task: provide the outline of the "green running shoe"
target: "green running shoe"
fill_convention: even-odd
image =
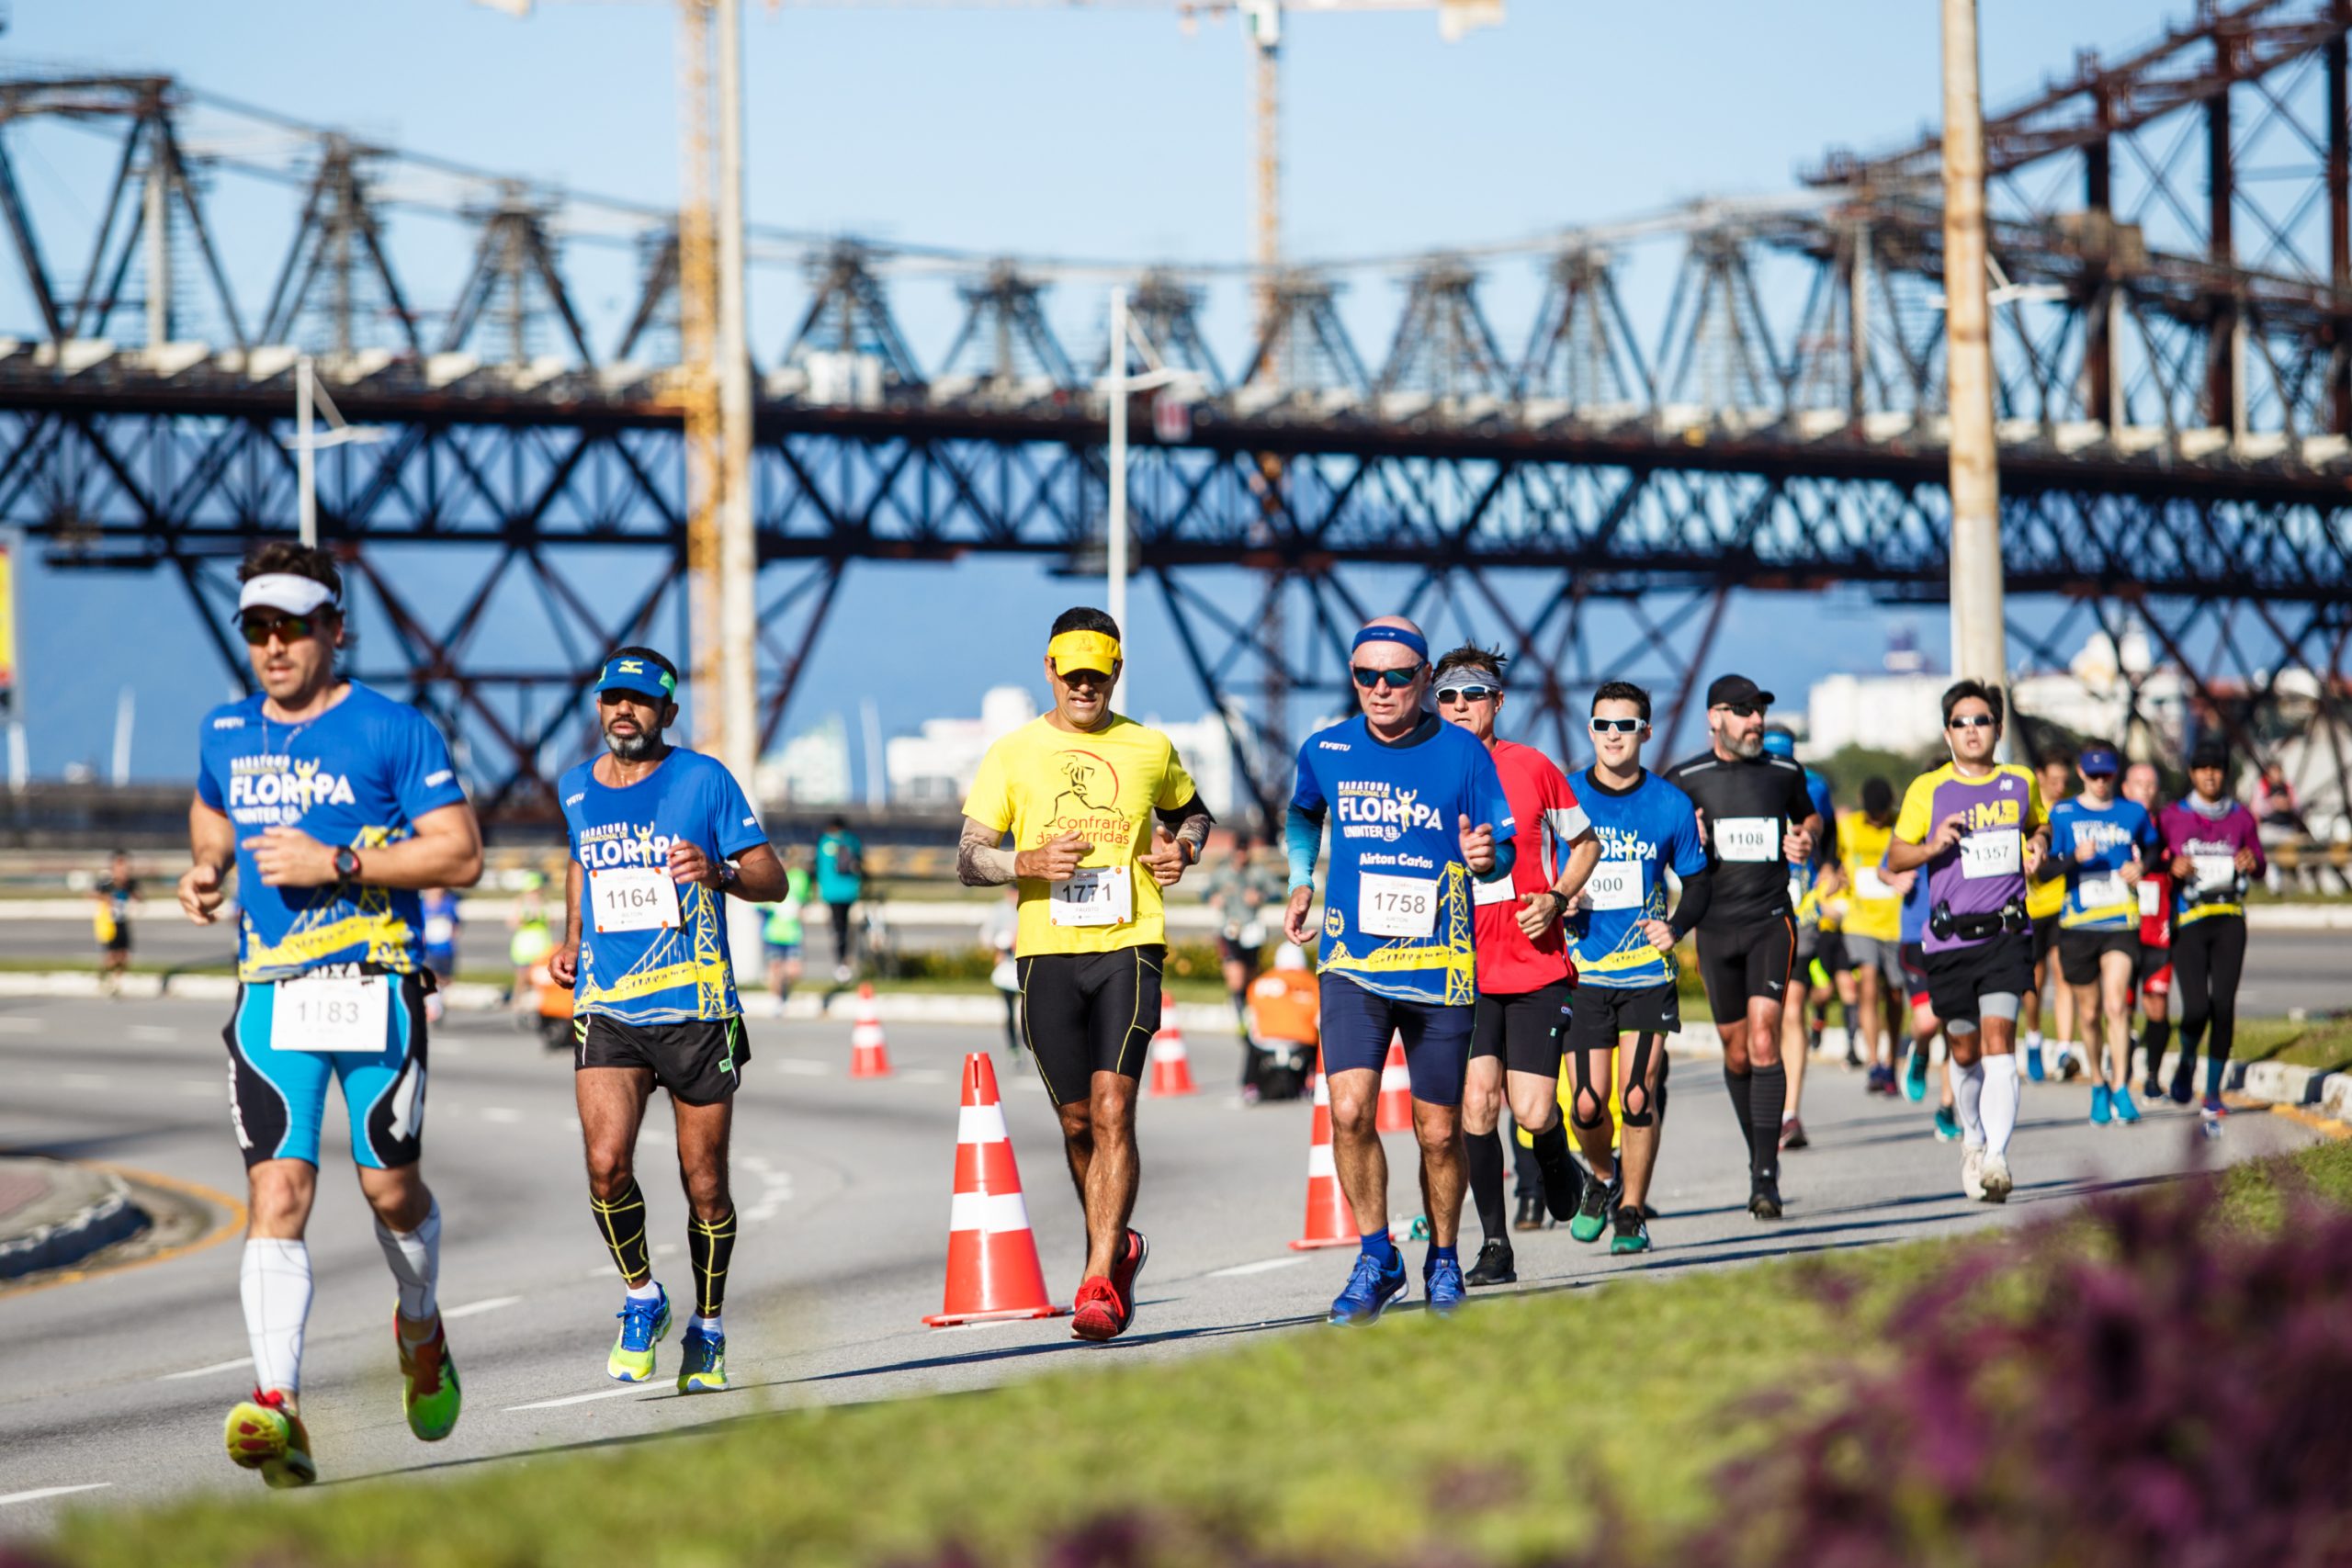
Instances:
[[[626,1299],[622,1309],[616,1315],[623,1324],[608,1359],[607,1371],[612,1379],[624,1382],[650,1382],[655,1370],[655,1346],[667,1336],[672,1321],[671,1305],[665,1291],[657,1284],[657,1296],[650,1301],[630,1297]]]
[[[1650,1248],[1650,1239],[1642,1210],[1629,1205],[1617,1208],[1612,1217],[1614,1231],[1611,1250],[1612,1254],[1621,1255],[1645,1252]]]
[[[1614,1175],[1606,1185],[1589,1177],[1585,1181],[1577,1208],[1569,1224],[1570,1235],[1575,1241],[1588,1244],[1597,1241],[1606,1227],[1610,1212],[1617,1205],[1623,1190],[1621,1175]]]
[[[459,1416],[462,1400],[458,1373],[447,1347],[443,1325],[436,1312],[429,1337],[413,1346],[401,1333],[396,1313],[395,1337],[403,1381],[403,1403],[407,1422],[413,1435],[424,1442],[439,1441],[449,1436]]]
[[[710,1335],[690,1325],[682,1340],[681,1350],[683,1360],[676,1385],[680,1393],[723,1391],[729,1387],[725,1367],[725,1342],[723,1335]]]
[[[229,1457],[238,1466],[258,1472],[272,1489],[288,1489],[312,1484],[317,1473],[305,1427],[280,1391],[256,1391],[251,1399],[234,1405],[225,1423],[224,1441]]]

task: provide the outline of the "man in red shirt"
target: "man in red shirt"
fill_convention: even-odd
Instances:
[[[1560,922],[1600,857],[1600,845],[1564,774],[1540,750],[1496,738],[1506,656],[1471,644],[1456,649],[1438,660],[1433,684],[1440,717],[1476,735],[1488,747],[1524,843],[1542,846],[1543,852],[1519,855],[1510,879],[1475,885],[1476,988],[1473,1041],[1462,1108],[1471,1185],[1486,1241],[1464,1282],[1474,1286],[1512,1282],[1516,1265],[1504,1218],[1503,1150],[1497,1124],[1506,1091],[1514,1121],[1531,1134],[1548,1209],[1555,1222],[1572,1219],[1584,1194],[1585,1176],[1570,1152],[1556,1093],[1575,973]]]
[[[2169,1007],[2172,976],[2171,942],[2174,883],[2169,860],[2159,855],[2144,869],[2137,884],[2140,912],[2140,959],[2135,978],[2144,1021],[2141,1042],[2145,1058],[2143,1096],[2152,1100],[2163,1087],[2159,1075],[2172,1032]],[[2122,787],[2123,796],[2140,805],[2154,818],[2161,809],[2159,774],[2152,762],[2134,762],[2127,768]]]

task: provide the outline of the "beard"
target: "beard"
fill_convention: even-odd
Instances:
[[[604,739],[609,751],[619,760],[633,762],[646,761],[657,754],[661,745],[659,734],[641,731],[630,736],[617,736],[608,729],[604,732]]]
[[[1736,757],[1746,760],[1752,760],[1763,752],[1763,738],[1760,734],[1745,739],[1738,738],[1726,731],[1724,736],[1724,747]]]

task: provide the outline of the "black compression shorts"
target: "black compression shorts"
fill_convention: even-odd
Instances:
[[[1576,989],[1567,1045],[1574,1052],[1617,1048],[1623,1033],[1677,1034],[1680,1030],[1679,987],[1671,981],[1645,987],[1602,987],[1587,982]]]
[[[1784,999],[1794,957],[1795,931],[1792,917],[1781,915],[1760,919],[1735,932],[1698,932],[1696,946],[1702,978],[1712,1013],[1718,1024],[1745,1021],[1750,998],[1762,998],[1777,1003]]]
[[[2067,986],[2086,987],[2098,983],[2104,953],[2110,952],[2121,953],[2131,957],[2135,979],[2139,972],[2141,956],[2137,927],[2113,930],[2063,930],[2058,940],[2057,950],[2062,976]]]
[[[1018,958],[1023,1033],[1042,1080],[1057,1106],[1089,1100],[1094,1073],[1108,1072],[1139,1079],[1161,1017],[1164,944],[1144,944],[1103,953],[1035,954]]]
[[[1975,1025],[1981,1019],[1981,998],[2001,994],[2020,998],[2033,987],[2032,937],[2025,932],[2005,932],[1971,946],[1926,953],[1926,966],[1931,1007],[1936,1016],[1949,1025],[1959,1021]]]
[[[1576,989],[1564,979],[1528,993],[1498,994],[1479,993],[1475,1000],[1471,1058],[1501,1057],[1508,1070],[1556,1078]]]
[[[716,1103],[730,1098],[738,1086],[741,1066],[749,1060],[748,1043],[741,1017],[645,1024],[628,1023],[600,1013],[576,1015],[573,1021],[575,1071],[594,1067],[647,1068],[676,1101],[697,1106]]]

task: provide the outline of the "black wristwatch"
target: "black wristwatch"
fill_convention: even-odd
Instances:
[[[358,876],[361,867],[358,852],[355,848],[347,845],[337,847],[333,857],[333,868],[337,880],[341,882],[351,882]]]
[[[719,879],[718,891],[723,893],[735,885],[738,880],[738,872],[733,863],[721,858],[717,863]]]

